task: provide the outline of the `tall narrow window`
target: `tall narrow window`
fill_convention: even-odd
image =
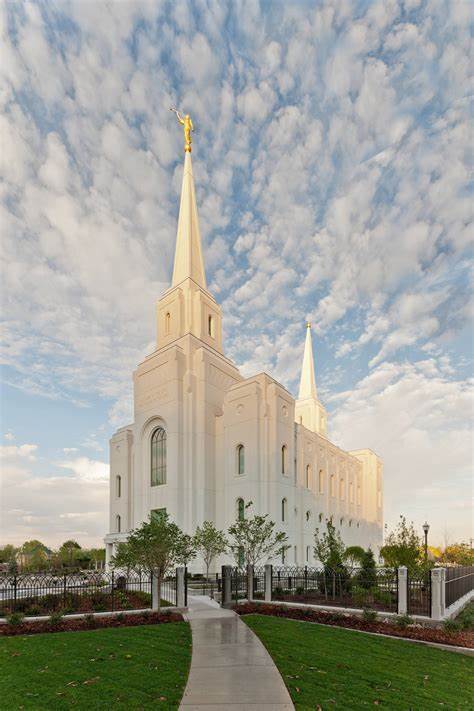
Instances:
[[[311,546],[307,546],[306,549],[306,562],[310,562],[311,550]]]
[[[169,312],[167,312],[165,316],[165,334],[169,336],[170,332],[171,328],[170,329],[171,323],[171,316]]]
[[[163,428],[159,427],[153,433],[151,440],[151,486],[161,485],[166,483],[166,432]]]
[[[286,563],[286,548],[282,550],[281,557],[281,561],[283,565]]]
[[[211,338],[215,338],[214,318],[211,314],[208,317],[208,333]]]
[[[357,505],[360,505],[361,503],[361,488],[359,485],[357,488]]]
[[[335,476],[333,475],[331,475],[330,480],[330,489],[331,497],[335,497],[336,495],[336,487]]]
[[[318,486],[319,494],[323,494],[324,490],[324,477],[323,470],[321,469],[319,470],[318,481]]]
[[[309,489],[311,488],[311,466],[308,464],[306,467],[306,488]]]
[[[287,446],[283,445],[281,449],[281,470],[282,474],[286,474],[287,472]]]
[[[298,561],[297,552],[297,546],[294,546],[294,562],[296,565]]]
[[[240,475],[244,474],[245,470],[245,449],[244,445],[240,444],[237,447],[237,471],[239,475]]]
[[[121,477],[122,476],[118,475],[116,477],[116,497],[119,498],[121,497]]]
[[[354,503],[354,487],[353,482],[350,482],[349,487],[349,497],[350,503]]]
[[[244,500],[240,497],[237,501],[237,517],[239,521],[243,521],[245,517],[245,507]]]
[[[121,519],[120,515],[116,515],[116,532],[120,533],[121,531]]]
[[[339,484],[339,496],[340,500],[344,500],[345,496],[345,483],[343,478],[341,478]]]
[[[287,500],[288,499],[284,498],[281,503],[281,517],[283,522],[287,520]]]

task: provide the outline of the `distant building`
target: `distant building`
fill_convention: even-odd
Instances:
[[[245,515],[245,504],[252,500],[254,512],[268,513],[279,529],[286,531],[291,545],[283,563],[313,564],[314,528],[331,516],[346,545],[371,546],[376,552],[382,541],[382,461],[368,448],[346,453],[327,438],[327,412],[318,397],[315,379],[310,326],[307,330],[298,399],[294,398],[280,383],[264,372],[244,379],[235,365],[224,355],[222,345],[222,319],[220,306],[207,289],[190,152],[186,151],[172,283],[157,303],[157,347],[134,372],[134,423],[117,431],[110,441],[110,531],[105,538],[108,562],[117,543],[126,539],[129,531],[163,508],[184,531],[192,534],[204,520],[211,520],[221,529],[227,529],[237,517]],[[197,561],[194,567],[199,570],[203,565]],[[218,564],[228,561],[224,555]]]

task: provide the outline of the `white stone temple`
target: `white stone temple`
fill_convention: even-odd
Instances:
[[[211,520],[224,531],[244,512],[244,505],[251,500],[254,512],[268,513],[279,529],[286,531],[291,546],[280,563],[313,565],[314,529],[331,516],[346,545],[360,545],[377,551],[382,541],[382,461],[369,449],[346,452],[331,442],[327,435],[327,412],[317,396],[310,325],[307,329],[298,399],[294,398],[283,385],[264,372],[245,379],[223,352],[221,307],[207,289],[190,152],[190,146],[185,157],[172,284],[157,302],[157,347],[138,367],[134,374],[134,422],[116,432],[110,442],[110,531],[105,538],[108,562],[113,554],[115,544],[126,539],[128,532],[162,508],[189,535],[205,520]],[[193,569],[202,571],[202,563],[196,560]],[[215,566],[231,561],[224,555]]]

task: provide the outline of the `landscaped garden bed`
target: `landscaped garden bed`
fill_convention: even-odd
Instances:
[[[411,623],[409,618],[396,618],[393,622],[379,618],[374,620],[366,619],[345,613],[320,610],[313,610],[309,608],[297,608],[271,604],[257,603],[244,603],[236,606],[235,611],[240,615],[255,614],[286,618],[335,626],[413,639],[469,648],[474,648],[474,630],[434,628]]]
[[[125,711],[143,709],[178,709],[185,686],[191,658],[191,635],[189,625],[183,622],[175,622],[177,615],[163,615],[160,620],[171,624],[148,624],[126,628],[89,630],[75,633],[45,634],[26,636],[23,631],[21,636],[0,638],[0,705],[2,709],[22,709],[34,711],[41,709],[121,709]],[[131,615],[126,617],[136,623],[138,616]]]
[[[474,661],[471,657],[423,645],[405,643],[401,640],[366,634],[356,634],[346,629],[311,624],[284,618],[258,614],[245,615],[244,621],[259,637],[271,655],[281,674],[297,711],[337,709],[365,709],[377,706],[394,711],[445,709],[472,709]],[[260,613],[263,606],[254,606]]]
[[[100,616],[90,614],[76,618],[64,618],[61,613],[52,615],[47,620],[27,621],[18,613],[9,617],[10,622],[0,624],[0,636],[9,636],[30,635],[49,632],[67,632],[118,627],[131,627],[143,625],[152,625],[181,622],[183,619],[181,613],[169,612],[164,613],[153,611],[145,611],[140,613],[128,614],[120,612],[114,615]]]
[[[116,590],[112,593],[98,590],[90,592],[67,592],[63,594],[50,593],[42,596],[30,596],[17,599],[14,603],[10,600],[0,605],[0,616],[5,616],[13,611],[30,616],[48,615],[55,611],[60,610],[65,614],[82,613],[138,609],[143,609],[151,606],[151,594],[146,592],[137,590]],[[163,601],[163,605],[169,605],[170,603]]]

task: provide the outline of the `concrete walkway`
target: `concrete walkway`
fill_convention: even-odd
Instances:
[[[272,659],[258,638],[233,611],[225,610],[206,596],[188,596],[189,612],[187,616],[191,624],[193,648],[190,673],[180,708],[184,711],[216,711],[228,709],[235,711],[291,711],[294,707],[288,692]]]

